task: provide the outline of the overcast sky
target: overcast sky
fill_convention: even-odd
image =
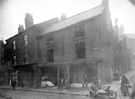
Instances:
[[[65,13],[67,17],[69,17],[77,14],[90,9],[96,6],[100,5],[102,0],[0,0],[0,39],[4,38],[3,39],[5,40],[18,33],[18,28],[19,24],[25,25],[24,24],[25,13],[29,13],[33,14],[34,22],[34,24],[42,22],[55,17],[60,17],[61,13]],[[114,23],[115,18],[118,18],[118,22],[119,24],[123,24],[125,28],[125,33],[135,33],[135,7],[127,0],[110,0],[110,8],[112,19],[113,25]]]

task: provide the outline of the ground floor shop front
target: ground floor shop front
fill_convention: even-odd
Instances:
[[[12,67],[14,72],[16,73],[16,78],[17,86],[19,86],[26,87],[24,86],[31,87],[41,87],[41,83],[43,78],[44,78],[44,80],[52,82],[55,86],[61,87],[61,85],[67,87],[65,88],[70,88],[72,83],[78,83],[83,84],[84,82],[91,83],[91,82],[95,83],[99,87],[103,85],[111,82],[112,76],[112,61],[104,60],[103,61],[99,60],[93,60],[87,61],[81,60],[83,61],[77,61],[75,62],[55,64],[53,63],[50,65],[42,64],[42,66],[40,66],[37,64],[31,64],[19,66]],[[9,77],[8,75],[9,81],[11,78],[11,72],[9,72]],[[87,75],[87,79],[86,77]]]
[[[68,63],[61,63],[53,64],[46,66],[41,67],[43,68],[41,74],[44,74],[44,76],[48,76],[48,74],[50,74],[49,76],[51,77],[48,77],[54,79],[49,81],[52,81],[56,86],[60,87],[61,85],[66,87],[67,88],[71,87],[71,84],[75,83],[82,84],[83,87],[83,83],[88,82],[86,83],[90,83],[92,82],[96,84],[94,85],[100,86],[98,87],[105,85],[105,84],[109,84],[111,82],[113,73],[112,72],[112,64],[113,60],[109,59],[110,60],[93,60],[85,61],[87,60],[76,61]],[[86,77],[87,75],[87,79]]]
[[[37,87],[41,85],[39,84],[40,80],[39,77],[40,79],[40,71],[37,65],[35,64],[26,64],[28,65],[24,64],[26,65],[13,66],[9,66],[13,69],[11,70],[7,70],[8,76],[7,75],[8,81],[8,83],[6,84],[11,85],[11,82],[14,77],[16,80],[16,86],[21,87]]]

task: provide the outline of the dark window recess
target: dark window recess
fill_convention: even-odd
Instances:
[[[24,51],[23,56],[24,63],[28,63],[28,54],[29,53],[25,52]]]
[[[84,26],[83,28],[77,29],[75,32],[75,38],[84,37],[85,35],[85,31]]]
[[[53,45],[53,37],[52,36],[48,36],[46,42],[46,46],[50,46]]]
[[[53,62],[54,60],[54,53],[53,49],[48,49],[47,52],[47,62]]]
[[[16,65],[16,56],[14,54],[12,57],[12,65]]]
[[[86,57],[85,48],[85,42],[83,42],[75,44],[76,56],[77,59],[81,59]]]

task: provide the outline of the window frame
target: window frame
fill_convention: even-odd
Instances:
[[[48,49],[47,48],[46,53],[47,53],[46,58],[47,63],[55,62],[54,61],[54,49]],[[52,50],[52,53],[48,51],[51,51]]]
[[[29,35],[25,34],[23,36],[23,46],[28,46],[28,36]]]
[[[86,58],[86,49],[85,42],[77,42],[79,43],[75,43],[75,53],[76,59],[82,59]]]
[[[84,38],[85,36],[85,26],[83,25],[79,25],[79,26],[75,28],[75,33],[74,38],[76,39],[80,38]]]
[[[25,51],[24,53],[23,51],[23,63],[25,63],[25,64],[29,62],[28,57],[29,57],[28,52],[29,51]],[[26,56],[27,53],[27,58]]]
[[[16,50],[16,41],[14,39],[12,43],[13,50]]]
[[[50,35],[46,36],[46,47],[53,46],[54,44],[53,35]]]
[[[12,65],[16,65],[17,63],[17,59],[16,55],[12,55]]]

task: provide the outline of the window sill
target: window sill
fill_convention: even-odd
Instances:
[[[86,60],[86,58],[83,58],[79,59],[75,59],[76,62],[82,62]]]
[[[76,58],[76,60],[83,60],[87,58],[85,57],[83,58]]]
[[[29,62],[23,62],[24,66],[25,65],[29,64]]]
[[[46,62],[47,65],[51,65],[55,63],[53,62]]]
[[[46,47],[54,47],[54,45],[46,45]]]
[[[85,39],[87,37],[85,36],[81,37],[79,37],[74,39],[75,41],[78,40]]]
[[[14,49],[10,51],[15,51],[17,49]]]
[[[21,47],[23,48],[28,46],[29,45],[25,45],[23,46]]]

